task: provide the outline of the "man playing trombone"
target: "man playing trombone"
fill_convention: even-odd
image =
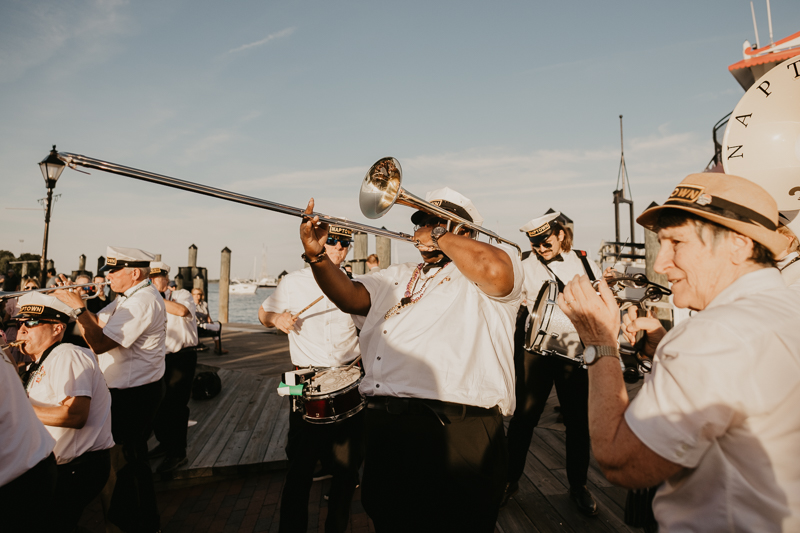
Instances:
[[[353,314],[362,325],[360,336],[365,374],[359,389],[367,398],[366,423],[366,446],[362,502],[377,531],[494,531],[505,479],[507,457],[502,417],[514,411],[513,327],[522,291],[522,266],[515,250],[477,241],[468,227],[449,232],[448,221],[420,210],[411,216],[423,262],[389,266],[383,270],[351,280],[324,253],[329,228],[316,217],[304,220],[300,229],[305,257],[320,288],[341,310]],[[482,219],[470,200],[447,187],[427,194],[427,201],[480,227]],[[312,215],[314,203],[311,199],[305,212]]]

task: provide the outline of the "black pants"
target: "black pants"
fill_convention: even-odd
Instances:
[[[165,383],[165,395],[160,405],[154,421],[154,428],[155,436],[166,452],[166,457],[182,458],[186,456],[188,422],[190,413],[188,405],[190,398],[197,360],[197,353],[195,347],[190,347],[175,353],[167,354],[165,360],[166,367],[164,379]]]
[[[438,417],[433,411],[421,410],[401,414],[368,408],[366,415],[366,451],[362,492],[362,504],[373,521],[377,532],[494,532],[506,476],[507,455],[504,441],[502,417],[495,407],[488,416]]]
[[[516,386],[516,408],[508,429],[509,470],[508,482],[518,481],[523,472],[534,429],[537,425],[553,386],[555,385],[566,429],[566,462],[567,476],[571,487],[580,487],[586,484],[590,453],[590,439],[588,423],[588,372],[577,364],[558,356],[547,356],[519,349],[515,356]]]
[[[110,450],[101,450],[85,453],[66,464],[57,465],[58,477],[55,493],[54,506],[46,512],[52,518],[52,531],[70,533],[77,525],[84,509],[100,492],[108,480],[110,471]]]
[[[364,427],[364,411],[341,421],[331,424],[314,424],[304,421],[301,413],[290,411],[288,440],[286,450],[289,466],[282,494],[279,531],[283,533],[307,532],[308,504],[314,470],[318,460],[333,459],[325,463],[333,467],[333,475],[328,504],[328,511],[325,527],[326,533],[344,532],[348,526],[351,501],[358,481],[358,471],[363,461],[364,447],[363,435]]]
[[[50,529],[49,519],[57,480],[57,470],[55,456],[51,453],[48,457],[10,482],[0,488],[0,530],[4,532],[49,533]]]
[[[147,457],[148,452],[147,441],[151,433],[153,420],[163,395],[163,379],[149,384],[126,389],[110,389],[112,400],[111,412],[113,437],[117,445],[121,445],[126,465],[116,471],[116,480],[108,513],[108,519],[126,532],[145,532],[156,531],[161,528],[151,470]]]

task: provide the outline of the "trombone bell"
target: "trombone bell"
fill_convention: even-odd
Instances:
[[[402,170],[399,161],[392,157],[386,157],[379,160],[368,170],[362,183],[359,198],[359,204],[363,215],[370,219],[376,219],[382,217],[395,203],[401,195]]]

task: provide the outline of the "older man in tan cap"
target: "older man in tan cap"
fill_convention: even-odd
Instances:
[[[693,174],[680,183],[663,206],[647,209],[638,219],[639,224],[658,232],[661,248],[655,264],[656,271],[664,273],[672,284],[674,305],[699,312],[667,333],[655,319],[625,316],[625,334],[629,340],[640,330],[647,331],[646,355],[654,356],[652,371],[635,400],[629,403],[620,371],[617,346],[620,310],[607,286],[601,280],[598,294],[585,276],[569,282],[558,302],[587,344],[584,356],[589,368],[590,387],[589,410],[593,453],[611,482],[633,488],[659,486],[652,509],[664,531],[800,531],[800,470],[797,459],[800,443],[800,305],[786,288],[772,258],[786,247],[786,239],[777,233],[778,213],[775,200],[759,186],[741,177],[718,174]]]

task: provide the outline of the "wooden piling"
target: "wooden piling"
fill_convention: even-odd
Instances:
[[[161,261],[161,254],[154,254],[154,261]]]
[[[192,244],[188,250],[188,266],[194,268],[197,266],[197,253],[198,249],[196,245]]]
[[[379,260],[381,269],[385,269],[392,264],[391,249],[391,239],[387,237],[376,236],[376,254]]]
[[[86,257],[83,253],[79,256],[79,260],[78,271],[83,273],[86,269]]]
[[[218,320],[222,323],[228,323],[229,313],[229,294],[230,278],[231,256],[231,250],[226,247],[221,251],[221,260],[219,286],[219,309]]]
[[[353,243],[354,247],[353,254],[353,275],[361,275],[365,274],[366,268],[366,259],[368,255],[368,235],[365,233],[358,233],[354,232],[354,236]]]
[[[183,275],[179,272],[173,278],[176,284],[176,290],[180,290],[184,289],[185,284]]]

